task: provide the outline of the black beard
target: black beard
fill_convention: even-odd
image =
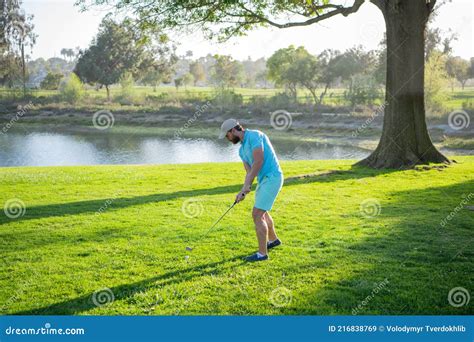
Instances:
[[[233,144],[236,144],[240,142],[241,141],[239,137],[238,136],[234,136],[231,141],[232,141]]]

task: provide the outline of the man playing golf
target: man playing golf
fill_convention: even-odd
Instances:
[[[239,151],[239,155],[244,165],[246,171],[246,175],[243,187],[236,197],[236,203],[242,201],[251,190],[251,186],[256,176],[258,183],[256,190],[255,203],[252,213],[258,240],[259,248],[258,252],[246,258],[247,261],[262,261],[268,259],[267,251],[281,244],[276,234],[274,226],[274,222],[269,212],[283,184],[283,174],[273,147],[268,137],[263,133],[257,130],[244,129],[235,119],[227,119],[221,126],[220,139],[226,138],[234,144],[241,143]]]

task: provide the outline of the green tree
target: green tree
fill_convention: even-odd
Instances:
[[[215,55],[215,64],[211,68],[211,79],[214,84],[217,88],[224,89],[232,88],[236,86],[240,85],[243,79],[243,68],[241,64],[237,61],[233,60],[232,56],[220,55]]]
[[[190,64],[189,69],[194,78],[194,85],[198,84],[196,83],[205,81],[206,77],[205,69],[203,65],[199,61],[195,61]]]
[[[372,51],[365,51],[360,45],[349,49],[335,58],[333,68],[337,76],[341,77],[342,80],[348,81],[349,85],[349,92],[351,92],[354,78],[355,75],[362,74],[372,74],[374,71],[376,63],[376,54]]]
[[[456,80],[461,83],[463,90],[466,83],[471,77],[470,66],[471,68],[470,62],[459,57],[449,57],[446,61],[446,70],[448,75],[452,78]]]
[[[155,92],[157,86],[161,83],[171,83],[175,70],[176,65],[178,58],[175,52],[177,47],[168,44],[168,38],[164,35],[158,34],[153,36],[151,41],[145,47],[145,55],[139,69],[139,78],[142,83],[153,87],[153,91]]]
[[[283,48],[278,50],[268,59],[266,64],[268,72],[267,74],[268,78],[274,82],[276,86],[280,87],[284,87],[289,93],[296,103],[297,97],[297,93],[298,79],[297,75],[290,71],[290,69],[295,62],[298,54],[297,50],[293,45],[292,45],[287,48]],[[299,49],[305,49],[301,47],[297,49]]]
[[[183,78],[181,77],[177,78],[174,79],[174,84],[175,86],[177,91],[179,91],[179,87],[181,87],[182,86],[184,82],[183,83]]]
[[[107,92],[107,98],[110,102],[110,85],[117,83],[125,72],[131,72],[133,76],[139,77],[140,73],[141,64],[146,61],[147,53],[145,49],[146,42],[148,42],[140,32],[136,30],[127,19],[119,24],[109,19],[104,19],[99,28],[99,33],[87,50],[81,51],[74,72],[80,77],[82,81],[91,84],[98,84],[105,87]]]
[[[48,72],[48,73],[45,78],[41,81],[40,87],[43,89],[52,90],[56,90],[59,88],[60,82],[64,75],[59,73]]]
[[[308,90],[311,94],[313,98],[314,103],[317,104],[319,103],[319,97],[317,94],[317,89],[321,82],[321,66],[317,58],[311,54],[302,47],[296,49],[296,54],[295,59],[288,69],[287,73],[294,76],[291,77],[296,80],[297,83]]]
[[[338,50],[327,49],[322,52],[318,55],[318,59],[320,64],[321,74],[319,79],[324,88],[320,95],[319,99],[319,103],[323,103],[324,98],[328,90],[340,75],[340,73],[337,67],[340,54]]]
[[[69,48],[62,48],[60,52],[61,55],[70,62],[72,61],[75,55],[75,53],[73,49]]]
[[[32,23],[33,15],[27,15],[21,8],[21,1],[11,0],[2,0],[0,3],[0,66],[2,66],[0,73],[0,79],[6,80],[7,85],[13,86],[17,83],[12,79],[20,73],[23,89],[23,95],[26,96],[26,88],[27,76],[25,47],[33,47],[36,41],[37,35],[33,32],[34,26]]]
[[[450,162],[433,145],[428,132],[425,117],[424,91],[425,35],[426,25],[439,0],[370,0],[371,5],[375,5],[383,17],[386,24],[387,47],[386,102],[382,134],[377,148],[360,164],[380,168],[384,167],[397,168],[432,162]],[[169,1],[156,3],[122,0],[107,0],[107,4],[115,4],[116,9],[126,12],[132,11],[143,28],[161,26],[171,28],[190,26],[198,27],[209,37],[215,36],[219,39],[224,40],[232,36],[239,36],[256,27],[271,26],[283,29],[293,27],[312,25],[336,16],[347,16],[358,11],[366,0],[354,0],[343,4],[339,1],[323,0],[301,1],[272,1],[266,0],[250,2],[218,0],[214,1],[200,0]],[[77,0],[78,5],[87,8],[87,2],[103,6],[104,0]],[[295,13],[304,18],[285,22],[281,18],[295,18]]]
[[[194,77],[191,73],[187,73],[182,76],[182,77],[185,88],[190,85],[194,84]]]
[[[21,59],[16,53],[7,51],[0,48],[0,84],[7,87],[11,88],[22,85],[22,82],[22,64]]]

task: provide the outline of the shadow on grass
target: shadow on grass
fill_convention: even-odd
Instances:
[[[470,180],[449,186],[435,187],[390,193],[390,196],[396,197],[396,202],[381,203],[381,211],[378,219],[381,224],[370,228],[360,228],[369,230],[364,239],[341,246],[338,262],[347,274],[315,291],[304,292],[304,306],[282,308],[280,314],[318,315],[325,314],[349,315],[353,314],[412,315],[465,315],[474,313],[474,307],[472,303],[456,307],[449,302],[448,294],[452,288],[461,287],[472,290],[474,282],[471,271],[474,267],[474,217],[471,212],[463,207],[474,191],[474,181]],[[316,259],[324,255],[324,250],[316,249],[314,255]],[[456,212],[445,225],[441,224],[450,214]],[[367,268],[357,266],[361,264],[368,264]],[[331,245],[331,238],[324,243]]]
[[[172,200],[179,198],[193,197],[207,195],[217,195],[231,193],[236,194],[241,188],[241,184],[230,185],[211,188],[179,191],[175,192],[132,197],[108,198],[46,205],[27,207],[25,215],[15,219],[11,219],[4,215],[0,216],[0,225],[12,222],[51,217],[59,217],[63,216],[97,212],[106,204],[107,199],[112,202],[107,206],[107,210],[114,210],[133,206]],[[320,173],[316,173],[290,177],[286,178],[284,186],[292,186],[302,184],[318,182],[330,182],[339,180],[356,179],[375,176],[399,170],[375,170],[362,167],[354,166],[350,169],[341,171],[337,170]]]
[[[121,285],[110,288],[114,296],[114,300],[124,300],[149,289],[183,282],[191,280],[197,277],[203,277],[209,275],[216,275],[221,273],[226,270],[239,266],[246,262],[242,260],[246,255],[241,255],[211,263],[200,265],[194,267],[168,272],[158,276],[139,281],[134,283]],[[94,292],[72,299],[39,308],[12,313],[12,315],[73,315],[93,309],[97,307],[93,301]],[[242,262],[230,266],[218,267],[228,263],[238,261]]]
[[[378,282],[388,279],[388,285],[370,300],[358,313],[398,314],[472,314],[472,305],[458,309],[450,306],[447,300],[447,292],[456,286],[472,287],[470,272],[474,266],[473,253],[468,244],[472,242],[473,218],[463,219],[459,216],[455,216],[449,224],[441,230],[439,224],[460,202],[469,189],[474,189],[474,181],[468,181],[448,186],[396,192],[389,195],[397,198],[396,202],[383,203],[379,220],[396,218],[400,220],[387,228],[380,234],[341,247],[343,253],[333,261],[348,269],[349,276],[327,283],[320,290],[305,294],[305,304],[297,307],[281,308],[280,314],[348,314],[369,295]],[[225,272],[243,263],[226,265],[242,258],[243,255],[186,269],[173,271],[140,281],[111,288],[116,300],[125,300],[132,297],[136,294],[156,287],[180,283],[204,276]],[[93,292],[79,297],[38,308],[12,313],[16,315],[36,315],[43,314],[70,315],[88,311],[95,308],[92,298]],[[361,262],[368,263],[370,267],[353,271],[350,265],[356,265]],[[310,270],[314,263],[302,265],[289,264],[285,267],[287,271],[296,266],[302,266]],[[461,261],[457,260],[463,251],[468,256]],[[321,250],[316,248],[314,258],[319,259]],[[282,248],[280,258],[289,251]],[[466,215],[463,211],[456,215]]]

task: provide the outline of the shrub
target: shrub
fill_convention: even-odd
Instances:
[[[121,86],[121,90],[119,94],[118,94],[114,97],[115,101],[121,104],[122,105],[131,105],[133,104],[135,99],[133,91],[134,84],[134,80],[132,74],[128,72],[127,72],[122,75],[122,76],[119,81],[119,82]]]
[[[269,98],[269,104],[274,108],[287,109],[291,103],[294,103],[294,98],[286,93],[278,93],[275,95]]]
[[[76,103],[82,96],[83,98],[84,92],[83,85],[79,78],[75,73],[71,73],[65,81],[61,83],[60,88],[60,93],[62,98],[66,101],[70,103]]]
[[[344,97],[351,105],[353,107],[359,104],[374,104],[375,100],[381,97],[381,92],[378,84],[376,80],[373,76],[359,74],[352,77],[352,85],[348,90],[344,92]]]
[[[446,112],[444,104],[447,99],[446,95],[444,91],[448,84],[448,76],[445,67],[445,63],[446,57],[440,53],[435,51],[428,60],[425,65],[425,100],[428,116],[438,116]]]
[[[223,89],[219,89],[216,94],[213,100],[213,103],[218,106],[224,107],[235,106],[239,106],[243,104],[243,96],[234,92],[233,90]]]

